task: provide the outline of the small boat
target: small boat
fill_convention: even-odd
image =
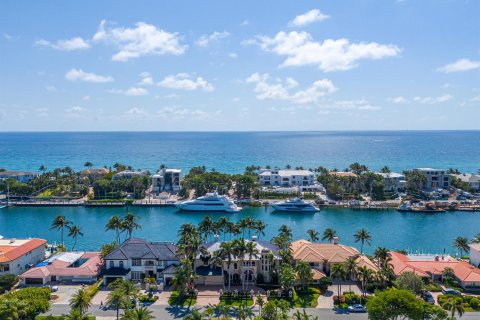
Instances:
[[[7,207],[7,205],[0,205],[0,209],[8,208]]]
[[[191,200],[184,201],[176,204],[177,208],[181,210],[188,211],[209,211],[238,212],[243,208],[237,206],[231,199],[224,195],[220,195],[216,192],[212,193],[208,193],[204,196]]]
[[[397,210],[397,211],[401,212],[405,212],[426,213],[435,213],[446,212],[446,210],[438,207],[434,204],[432,203],[428,203],[423,206],[410,206],[406,203],[405,202],[401,204],[401,205]]]
[[[317,212],[321,210],[313,204],[309,202],[307,202],[300,198],[295,198],[293,199],[288,199],[285,201],[275,202],[271,205],[276,211],[297,212]]]

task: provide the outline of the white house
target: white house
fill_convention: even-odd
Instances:
[[[214,253],[220,249],[222,241],[217,241],[201,245],[206,249],[207,255],[199,253],[194,264],[195,271],[197,275],[196,284],[209,285],[222,285],[228,283],[228,277],[230,276],[232,286],[243,283],[253,284],[258,282],[267,283],[271,281],[272,271],[278,268],[280,264],[280,258],[278,254],[278,248],[273,244],[267,241],[259,240],[254,235],[251,240],[245,240],[246,243],[253,242],[259,254],[251,256],[244,254],[242,267],[242,257],[232,256],[230,267],[228,265],[228,259],[225,258],[220,266],[213,262]]]
[[[0,275],[11,274],[18,275],[24,272],[45,258],[45,248],[46,240],[34,238],[32,239],[0,239]]]
[[[112,176],[112,180],[123,179],[131,179],[135,177],[140,177],[147,176],[147,172],[143,171],[129,171],[125,170],[117,173]]]
[[[480,268],[480,244],[476,243],[474,244],[469,244],[470,250],[470,263],[474,266],[478,268]]]
[[[379,175],[383,177],[383,191],[386,192],[396,192],[401,191],[405,189],[405,178],[403,174],[392,172],[386,173],[382,173],[380,172],[375,174]]]
[[[152,177],[152,192],[161,192],[165,191],[178,192],[181,188],[180,184],[183,179],[182,170],[178,169],[163,168],[154,175]]]
[[[17,171],[2,171],[4,172],[0,172],[0,179],[14,179],[22,183],[26,183],[32,179],[38,176],[38,174],[33,172]]]
[[[449,174],[447,174],[447,170],[442,169],[424,168],[417,168],[413,170],[420,173],[426,177],[426,181],[423,186],[423,190],[429,191],[437,189],[448,189],[450,186],[450,182],[451,178]]]
[[[473,174],[469,173],[464,173],[462,174],[452,174],[451,176],[458,178],[460,180],[469,184],[471,188],[475,189],[476,190],[480,190],[480,175]]]
[[[135,281],[141,281],[146,277],[153,277],[159,282],[169,283],[173,277],[174,266],[179,265],[179,261],[175,254],[176,250],[175,244],[166,242],[150,242],[143,239],[135,238],[131,238],[123,243],[116,249],[105,257],[105,265],[106,269],[103,276],[104,283],[107,284],[119,278]]]
[[[320,191],[321,185],[316,182],[315,178],[314,173],[308,170],[283,170],[276,167],[273,169],[260,169],[259,174],[259,179],[260,185],[264,186],[268,186],[291,187],[296,186],[300,187],[301,191]]]

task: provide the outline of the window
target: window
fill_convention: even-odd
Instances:
[[[10,270],[9,265],[10,264],[0,264],[0,272],[6,272]]]
[[[141,266],[141,259],[132,259],[132,266]]]
[[[121,261],[119,263],[120,268],[123,268],[124,267],[124,263],[125,262]]]
[[[132,271],[131,274],[131,279],[134,280],[141,280],[141,272],[136,271]]]
[[[113,268],[114,266],[114,261],[109,261],[109,268]]]
[[[154,265],[154,261],[148,260],[145,262],[146,267],[147,266],[153,266]]]
[[[234,270],[237,270],[238,266],[237,263],[234,263]]]

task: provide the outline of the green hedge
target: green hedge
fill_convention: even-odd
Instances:
[[[51,316],[53,315],[43,316],[44,315],[40,316],[40,315],[35,317],[35,320],[65,320],[65,317],[63,316]],[[88,316],[87,320],[96,320],[96,317],[94,316]]]

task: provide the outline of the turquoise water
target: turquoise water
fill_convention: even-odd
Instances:
[[[391,169],[398,171],[415,167],[436,167],[445,168],[454,167],[467,171],[476,172],[480,165],[480,131],[373,131],[371,132],[214,132],[171,132],[49,133],[0,133],[0,167],[15,170],[37,170],[41,164],[51,168],[69,166],[77,170],[82,169],[85,162],[90,161],[97,166],[111,166],[116,162],[132,165],[136,168],[155,170],[163,163],[171,167],[187,169],[197,165],[204,165],[208,168],[231,173],[241,172],[248,164],[282,166],[288,164],[310,168],[321,166],[342,169],[354,162],[365,164],[376,171],[387,164]]]
[[[399,213],[395,211],[356,211],[348,209],[327,209],[317,213],[307,214],[279,213],[263,208],[246,208],[240,213],[228,215],[234,221],[247,216],[263,220],[267,225],[265,239],[271,239],[281,224],[287,224],[292,228],[295,239],[306,238],[306,230],[313,228],[321,232],[328,227],[336,229],[342,243],[354,245],[353,233],[360,228],[365,228],[371,232],[373,238],[372,245],[365,248],[365,252],[372,252],[376,246],[385,246],[392,249],[420,250],[427,253],[441,253],[444,249],[448,252],[454,253],[452,246],[453,239],[458,236],[464,236],[470,238],[475,234],[480,232],[480,213],[468,212],[451,212],[432,214]],[[84,235],[77,243],[79,249],[97,249],[104,243],[114,241],[114,231],[105,232],[104,227],[111,214],[125,214],[125,208],[88,208],[80,207],[48,208],[17,208],[0,209],[0,234],[6,237],[41,237],[51,242],[60,240],[60,232],[49,230],[50,223],[56,215],[64,215],[82,228]],[[203,214],[179,212],[174,207],[154,208],[136,208],[129,208],[141,217],[142,230],[134,231],[134,236],[160,241],[175,241],[177,231],[180,225],[187,222],[198,223],[204,216]],[[215,212],[212,217],[217,218],[223,215]]]

